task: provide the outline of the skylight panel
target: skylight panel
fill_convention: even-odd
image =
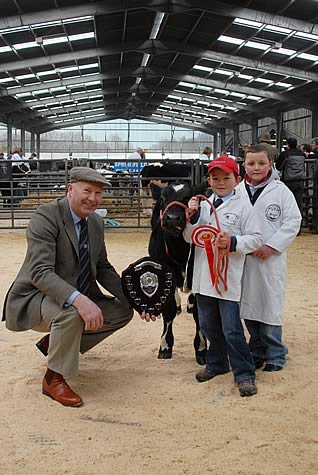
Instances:
[[[198,65],[194,65],[193,69],[200,70],[208,72],[212,72],[213,70],[214,69],[209,67]]]
[[[243,98],[245,97],[245,94],[243,94],[235,92],[231,92],[230,95],[233,96]]]
[[[306,53],[302,53],[297,56],[297,57],[303,59],[311,61],[318,61],[318,56],[316,55],[314,55]]]
[[[269,80],[265,78],[255,78],[254,81],[256,82],[260,82],[266,84],[270,84],[274,82],[271,80]]]
[[[280,48],[278,49],[274,49],[270,52],[273,53],[281,54],[283,55],[290,56],[296,53],[298,53],[294,50],[284,48]]]
[[[181,81],[179,84],[180,86],[189,87],[187,88],[192,88],[196,87],[196,85],[192,83],[184,82]]]
[[[294,34],[296,35],[294,36],[310,40],[317,42],[318,42],[318,35],[315,35],[307,33],[302,32],[298,32]]]
[[[253,41],[247,41],[245,45],[244,46],[256,49],[266,50],[272,46],[269,44],[260,43]]]
[[[6,77],[8,78],[4,78],[0,79],[0,83],[6,83],[14,81],[15,83],[15,79],[13,78],[12,78]]]
[[[30,95],[30,93],[18,93],[14,96],[17,98],[25,97]]]
[[[221,69],[215,69],[214,72],[215,73],[222,75],[231,76],[233,75],[233,72]]]
[[[19,50],[28,48],[39,47],[39,45],[34,41],[30,42],[27,42],[15,44],[12,46],[17,50]]]
[[[262,26],[262,23],[257,22],[249,20],[244,19],[237,17],[233,22],[234,24],[238,24],[243,26],[259,28]]]
[[[252,95],[248,95],[246,98],[250,100],[253,100],[258,101],[262,98],[261,97]]]
[[[197,84],[197,89],[206,91],[210,91],[211,88],[206,86],[198,85]]]
[[[224,94],[228,94],[228,91],[226,90],[215,88],[214,92],[215,91],[217,93]]]
[[[35,76],[36,75],[29,73],[31,74],[20,75],[15,77],[15,79],[21,80],[19,79],[25,79],[34,78]]]
[[[0,53],[11,51],[13,50],[8,46],[2,46],[4,47],[0,47]]]
[[[68,37],[70,41],[75,41],[84,39],[95,38],[95,36],[94,32],[86,32],[88,33],[84,33],[75,35],[69,35]]]
[[[222,42],[229,43],[233,44],[240,45],[244,42],[244,40],[237,38],[223,35],[219,35],[221,36],[216,40]]]
[[[267,31],[271,31],[272,32],[281,34],[282,33],[287,35],[291,33],[292,31],[291,29],[283,28],[284,27],[279,27],[272,25],[266,25],[264,29]]]
[[[250,75],[242,74],[241,73],[237,75],[238,78],[250,80],[254,78],[254,77]]]
[[[283,82],[278,82],[274,84],[277,86],[284,87],[288,88],[292,86],[292,84]]]
[[[170,95],[167,96],[167,97],[178,100],[178,101],[182,100],[177,96],[175,96],[170,94]]]
[[[68,37],[66,36],[60,36],[62,37],[48,38],[44,38],[43,41],[43,45],[47,45],[63,43],[68,42]]]
[[[59,87],[54,87],[50,88],[50,91],[54,92],[59,91],[66,90],[66,86],[57,86]]]
[[[36,73],[37,76],[42,77],[40,76],[45,76],[53,74],[56,74],[56,71],[54,70],[49,70],[47,71],[41,71]]]

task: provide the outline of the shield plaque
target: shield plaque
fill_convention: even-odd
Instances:
[[[160,315],[170,301],[174,296],[176,285],[175,275],[172,269],[168,266],[162,263],[157,259],[149,257],[144,257],[129,265],[129,267],[122,272],[122,282],[123,290],[131,306],[139,313],[145,312],[155,316]]]

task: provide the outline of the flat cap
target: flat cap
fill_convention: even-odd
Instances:
[[[95,170],[87,167],[73,167],[70,172],[70,181],[74,183],[74,182],[78,182],[82,181],[91,182],[101,185],[105,187],[109,184],[107,180],[99,173]]]

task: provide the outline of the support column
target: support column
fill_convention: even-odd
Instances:
[[[252,144],[254,145],[258,143],[258,120],[254,120],[252,124]]]
[[[235,123],[234,125],[233,123],[233,154],[236,158],[237,157],[239,156],[239,125]]]
[[[22,123],[21,128],[21,133],[20,131],[21,137],[21,141],[20,143],[22,151],[22,153],[24,156],[26,152],[25,149],[25,125],[26,124]]]
[[[7,124],[7,150],[8,156],[11,151],[12,153],[12,125],[9,120]]]
[[[42,134],[38,133],[36,135],[36,148],[37,158],[40,158],[40,151],[41,139],[41,135]]]
[[[283,144],[283,120],[284,116],[282,112],[280,112],[276,119],[276,149],[277,147],[279,154],[282,150]]]
[[[223,151],[224,153],[225,147],[225,128],[222,128],[221,132],[220,133],[220,155]]]
[[[34,153],[35,149],[35,132],[33,131],[31,131],[30,142],[30,152],[33,153]]]
[[[318,137],[318,104],[315,104],[312,109],[312,138],[317,137]]]
[[[211,159],[216,157],[217,155],[218,157],[218,134],[216,133],[214,134],[213,135],[213,145],[212,150],[213,150]]]

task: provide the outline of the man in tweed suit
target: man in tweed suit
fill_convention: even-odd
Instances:
[[[79,361],[79,352],[84,353],[117,330],[123,327],[131,320],[133,313],[123,293],[120,277],[108,260],[105,246],[103,221],[95,212],[101,201],[106,181],[97,171],[84,167],[75,167],[71,171],[67,194],[65,198],[55,200],[38,208],[33,215],[27,230],[27,253],[23,264],[15,280],[7,294],[4,306],[3,317],[9,330],[16,331],[33,330],[50,333],[38,342],[37,346],[43,354],[48,355],[48,368],[43,380],[42,393],[64,405],[76,407],[83,405],[83,401],[70,387],[65,380],[77,374]],[[81,226],[84,222],[86,229],[86,263],[88,284],[84,294],[79,281],[83,266],[80,255]],[[98,286],[97,282],[112,295],[104,295]]]

